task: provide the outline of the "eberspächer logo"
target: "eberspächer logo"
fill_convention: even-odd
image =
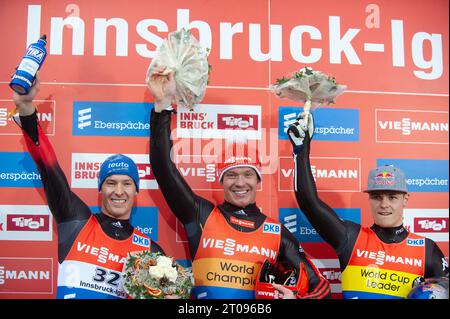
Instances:
[[[324,242],[324,241],[312,226],[302,211],[298,208],[279,208],[279,221],[301,242]],[[349,220],[359,224],[361,220],[361,216],[360,209],[354,208],[349,209],[335,208],[334,210],[339,217],[344,220]]]
[[[41,188],[42,186],[41,177],[32,158],[29,153],[11,152],[2,152],[0,155],[0,161],[2,164],[0,167],[0,187],[36,187]]]
[[[138,136],[145,137],[149,136],[150,129],[149,120],[149,113],[154,104],[150,103],[114,102],[97,102],[75,101],[73,104],[73,116],[72,131],[74,136]]]
[[[315,124],[314,137],[315,140],[333,141],[359,141],[359,109],[345,109],[319,108],[314,111],[314,126]],[[297,107],[279,107],[279,130],[278,128],[279,139],[284,140],[288,140],[287,130],[295,121],[298,116],[303,112],[303,108]]]

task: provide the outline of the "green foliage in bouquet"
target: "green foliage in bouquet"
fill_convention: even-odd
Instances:
[[[123,274],[124,278],[124,288],[130,297],[137,299],[142,299],[189,298],[191,290],[193,286],[193,277],[191,271],[176,263],[171,257],[167,257],[160,253],[153,253],[149,251],[144,251],[129,255],[124,266]]]

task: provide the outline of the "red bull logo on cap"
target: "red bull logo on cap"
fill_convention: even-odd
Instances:
[[[390,172],[383,171],[375,176],[375,184],[380,185],[393,185],[395,181],[394,178],[393,174],[389,173]]]
[[[384,165],[371,170],[369,174],[368,181],[368,187],[364,192],[387,190],[401,192],[407,192],[406,181],[405,175],[402,170],[391,165]]]
[[[377,178],[392,178],[393,176],[392,174],[384,171],[381,173],[376,175]]]

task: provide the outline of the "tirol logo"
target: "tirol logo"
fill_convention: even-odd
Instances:
[[[414,228],[416,233],[421,233],[438,232],[447,233],[449,232],[449,228],[448,224],[449,222],[449,218],[435,218],[431,217],[427,218],[425,217],[419,218],[421,217],[418,217],[414,218]]]
[[[217,121],[218,125],[218,129],[241,129],[258,130],[258,115],[235,114],[217,114],[218,118]]]
[[[410,159],[377,159],[377,166],[387,165],[391,164],[403,170],[406,176],[406,181],[408,192],[449,192],[449,164],[448,160],[432,160]]]
[[[431,239],[437,242],[448,242],[449,238],[448,236],[449,228],[449,213],[448,209],[422,209],[404,209],[404,225],[409,231]]]
[[[36,215],[14,214],[8,214],[7,217],[7,230],[10,231],[49,231],[50,228],[49,223],[49,215]]]
[[[39,112],[37,112],[37,118],[38,116],[40,126],[44,134],[51,136],[55,135],[55,108],[56,106],[55,101],[45,100],[34,100],[34,102],[39,104]],[[0,135],[22,135],[19,127],[14,122],[14,120],[9,118],[9,112],[13,111],[15,108],[14,102],[11,100],[0,100]]]
[[[420,110],[406,110],[384,109],[375,109],[376,133],[376,143],[404,143],[427,144],[448,144],[449,134],[448,112],[444,111]]]
[[[300,209],[296,208],[279,208],[279,221],[301,242],[324,242],[323,240],[312,226],[304,214]],[[361,220],[361,216],[360,209],[355,208],[349,209],[335,208],[334,210],[341,219],[353,221],[354,222],[360,224]]]
[[[0,240],[33,241],[52,241],[52,216],[47,205],[0,205]]]
[[[315,125],[314,136],[314,140],[339,141],[359,141],[359,109],[345,109],[319,108],[314,111],[314,127]],[[295,122],[297,117],[303,112],[303,108],[295,107],[279,107],[279,128],[278,132],[280,140],[287,140],[288,138],[287,131],[290,125],[291,125]]]
[[[38,294],[40,295],[53,293],[53,258],[13,257],[0,257],[0,294]]]
[[[41,188],[42,186],[41,177],[31,156],[29,153],[10,152],[0,152],[0,161],[3,165],[0,165],[0,187],[24,187]]]
[[[101,165],[105,159],[114,154],[94,153],[72,153],[72,166],[71,175],[72,187],[77,188],[98,188],[98,176]],[[140,189],[157,189],[158,186],[152,171],[148,156],[147,154],[125,154],[133,160],[137,166],[140,180]]]
[[[178,109],[177,124],[177,137],[198,138],[211,139],[209,138],[226,139],[232,138],[257,139],[261,139],[261,105],[226,105],[200,104],[192,111],[182,108]]]
[[[311,260],[314,265],[324,277],[330,284],[330,288],[333,298],[338,296],[333,294],[338,294],[342,293],[341,280],[341,275],[340,264],[338,259],[313,259]]]
[[[145,137],[149,136],[150,131],[150,127],[148,119],[148,115],[153,105],[154,104],[148,103],[118,102],[99,102],[75,101],[73,104],[73,114],[72,133],[76,136],[138,136]]]
[[[361,176],[360,178],[361,167],[360,158],[353,158],[311,157],[311,170],[316,183],[317,188],[319,192],[361,192]],[[294,167],[294,160],[290,157],[280,157],[280,162],[278,174],[278,179],[279,191],[293,191],[294,187],[294,176],[295,172]]]

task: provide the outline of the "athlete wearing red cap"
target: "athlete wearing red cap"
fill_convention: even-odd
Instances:
[[[98,181],[98,189],[102,196],[101,213],[93,214],[89,206],[71,191],[67,180],[57,161],[55,153],[49,141],[40,127],[33,101],[39,90],[40,83],[38,74],[36,81],[27,95],[14,94],[13,99],[20,115],[16,120],[21,128],[29,151],[39,170],[49,208],[56,222],[58,234],[58,261],[57,298],[66,299],[109,299],[128,298],[122,286],[122,267],[129,252],[147,250],[164,253],[158,245],[132,226],[129,221],[132,208],[139,189],[139,179],[137,167],[131,159],[121,154],[112,155],[102,163]]]
[[[334,248],[339,258],[342,275],[343,298],[382,299],[406,298],[415,284],[426,278],[448,276],[448,265],[441,250],[432,239],[419,236],[409,232],[403,225],[403,212],[409,198],[405,175],[401,169],[388,165],[378,167],[370,171],[366,191],[369,195],[369,203],[374,221],[372,227],[364,227],[350,221],[343,220],[325,203],[318,196],[309,158],[310,144],[314,130],[313,116],[302,114],[288,130],[288,134],[294,148],[295,174],[295,195],[302,211],[322,238]]]
[[[307,276],[307,289],[300,298],[321,298],[328,297],[330,293],[328,282],[321,276],[307,258],[298,242],[290,232],[278,222],[264,215],[255,203],[256,191],[261,179],[260,163],[257,155],[244,145],[234,144],[232,148],[226,148],[219,171],[220,181],[223,187],[225,200],[221,205],[216,205],[205,199],[196,195],[186,183],[170,158],[172,143],[170,136],[171,130],[170,126],[175,87],[173,72],[163,76],[161,69],[159,74],[154,74],[150,81],[150,90],[155,100],[155,107],[151,113],[150,162],[160,188],[169,206],[178,219],[183,223],[187,235],[195,280],[195,298],[221,298],[234,299],[255,298],[255,287],[260,266],[267,260],[272,263],[279,261],[289,262],[299,271],[300,265],[304,265],[305,272],[301,276]]]

